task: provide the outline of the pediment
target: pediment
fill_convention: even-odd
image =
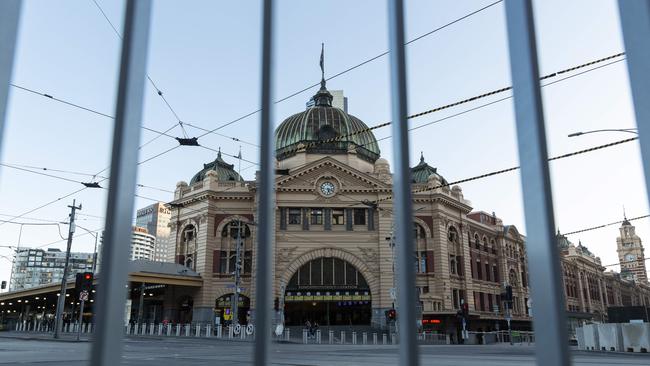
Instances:
[[[317,183],[322,180],[331,179],[337,183],[342,191],[352,192],[357,191],[374,191],[391,190],[390,185],[368,174],[357,170],[330,157],[325,157],[294,170],[290,170],[290,174],[286,176],[281,176],[276,179],[276,186],[278,190],[291,190],[296,191],[309,190],[313,190]]]

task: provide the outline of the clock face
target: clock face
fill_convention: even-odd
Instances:
[[[327,181],[322,183],[321,182],[320,189],[322,194],[326,196],[332,196],[335,192],[335,185],[331,182]]]
[[[625,257],[625,260],[628,261],[634,261],[636,259],[635,255],[631,254],[627,254]]]

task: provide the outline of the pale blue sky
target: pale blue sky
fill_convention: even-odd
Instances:
[[[148,72],[183,121],[211,129],[259,108],[260,1],[221,2],[156,0],[154,4]],[[13,82],[113,115],[120,41],[91,0],[45,1],[28,0],[24,2]],[[318,61],[321,41],[326,44],[326,75],[331,75],[387,50],[386,6],[382,1],[323,1],[279,1],[277,25],[276,97],[283,97],[320,80]],[[415,113],[510,84],[503,4],[498,5],[407,46],[410,113]],[[91,173],[96,173],[109,165],[112,120],[12,88],[2,158],[3,162]],[[624,204],[630,217],[648,213],[637,143],[628,144],[560,161],[551,164],[557,225],[565,232],[621,219]],[[451,181],[518,164],[512,106],[509,100],[420,129],[411,136],[411,160],[415,165],[422,150],[428,162]],[[601,134],[567,139],[566,134],[585,129],[634,127],[625,62],[621,62],[543,89],[550,155],[556,155],[627,137],[623,134]],[[623,51],[615,0],[547,1],[535,1],[541,73],[545,74]],[[388,60],[384,57],[328,82],[329,89],[343,89],[349,100],[349,111],[372,126],[390,120]],[[0,215],[17,215],[76,190],[82,185],[4,168],[0,176]],[[514,172],[461,185],[476,209],[492,212],[525,232],[518,173]],[[182,148],[140,166],[139,183],[173,191],[177,181],[187,181],[204,163],[214,159],[215,153],[201,148]],[[411,39],[492,2],[488,1],[416,1],[407,1],[407,39]],[[616,226],[571,237],[576,243],[579,239],[608,264],[616,262]],[[86,190],[73,197],[83,203],[79,224],[90,229],[102,228],[106,190]],[[152,87],[147,85],[144,125],[163,131],[176,121]],[[37,246],[60,240],[56,227],[24,226],[20,245]],[[218,132],[257,143],[258,115],[251,116]],[[65,220],[72,196],[25,216],[50,220]],[[302,109],[316,88],[276,105],[276,122]],[[211,134],[200,140],[202,144],[236,155],[240,144]],[[113,23],[121,30],[123,1],[97,0]],[[141,160],[178,144],[163,136],[141,150]],[[0,224],[0,245],[17,245],[19,225]],[[474,103],[409,121],[414,127],[479,105]],[[86,235],[74,239],[73,251],[92,251],[93,237]],[[169,202],[172,194],[150,189],[139,189],[139,194]],[[257,148],[242,144],[243,157],[258,162]],[[647,219],[635,222],[642,239],[650,240]],[[9,279],[10,262],[0,257],[0,280]],[[392,161],[391,139],[380,142],[382,156]],[[375,131],[378,138],[390,135],[389,127]],[[255,167],[243,171],[244,178],[253,179]],[[187,126],[188,136],[202,133]],[[143,131],[143,142],[156,135]],[[77,180],[91,179],[51,172]],[[10,249],[0,248],[0,255],[11,255]],[[150,202],[137,199],[137,208]],[[63,241],[51,246],[64,248]],[[178,127],[169,133],[180,135]],[[15,221],[36,222],[22,218]]]

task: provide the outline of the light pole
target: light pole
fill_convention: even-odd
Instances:
[[[597,133],[604,132],[620,132],[631,133],[637,135],[638,135],[637,129],[635,128],[627,128],[623,129],[602,129],[586,131],[575,132],[568,135],[568,137],[575,137],[587,134]]]

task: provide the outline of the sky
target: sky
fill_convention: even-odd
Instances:
[[[260,1],[229,2],[154,0],[147,72],[169,104],[169,108],[149,82],[146,87],[143,126],[161,131],[171,128],[169,135],[196,137],[203,132],[191,126],[214,129],[260,108]],[[4,164],[48,168],[46,173],[74,180],[67,181],[0,166],[0,219],[28,224],[66,221],[73,198],[82,205],[72,251],[93,251],[94,238],[83,230],[98,231],[103,227],[107,189],[89,189],[67,196],[84,187],[78,182],[108,177],[113,120],[12,86],[1,157]],[[25,1],[22,11],[12,83],[113,116],[121,41],[93,0]],[[277,2],[274,97],[279,100],[320,80],[319,60],[321,43],[325,43],[325,74],[329,77],[388,50],[386,5],[373,0],[313,2],[286,0]],[[408,109],[412,114],[511,85],[503,2],[407,45]],[[624,207],[629,218],[649,213],[637,141],[550,163],[556,223],[562,233],[622,220]],[[550,157],[630,137],[622,133],[604,133],[567,138],[571,132],[599,129],[635,127],[626,66],[624,60],[542,88]],[[518,165],[516,134],[511,98],[422,128],[410,134],[410,160],[415,166],[421,153],[449,182]],[[540,70],[543,75],[623,51],[617,6],[615,0],[534,1]],[[370,126],[390,121],[390,87],[387,55],[328,81],[328,89],[343,89],[349,101],[349,111]],[[169,202],[177,182],[187,181],[217,154],[212,150],[183,146],[139,165],[138,195]],[[526,233],[518,171],[462,184],[463,193],[476,209],[493,213]],[[444,1],[406,0],[406,34],[409,41],[493,2],[489,1]],[[12,250],[3,246],[65,248],[66,225],[24,225],[0,222],[0,280],[9,280]],[[199,139],[202,145],[236,156],[241,147],[243,159],[259,162],[258,138],[259,114],[253,114],[217,131],[227,137],[210,134]],[[581,241],[606,264],[618,263],[616,249],[617,225],[570,236],[573,242]],[[274,105],[274,123],[304,109],[306,100],[317,91],[317,86]],[[142,130],[142,144],[156,138],[140,150],[140,162],[178,145],[174,139]],[[409,120],[411,128],[442,119],[509,95],[501,95]],[[124,1],[95,0],[121,34]],[[641,238],[650,242],[648,219],[633,221]],[[380,141],[382,156],[393,163],[391,138]],[[242,176],[254,179],[256,165],[243,162]],[[390,127],[374,131],[378,139],[391,135]],[[136,209],[152,203],[150,199],[136,198]],[[185,123],[184,132],[178,125],[178,118]],[[224,156],[227,161],[236,164],[236,158]],[[53,201],[50,205],[16,217]]]

